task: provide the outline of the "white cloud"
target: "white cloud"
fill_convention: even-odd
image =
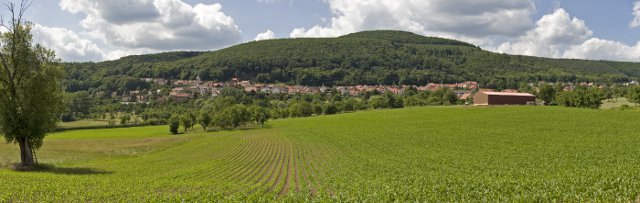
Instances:
[[[570,16],[564,9],[560,8],[553,13],[544,16],[536,23],[536,27],[530,30],[516,40],[504,43],[495,50],[504,53],[557,58],[575,58],[580,59],[603,60],[640,61],[640,43],[634,46],[627,45],[623,43],[614,41],[601,39],[592,37],[593,33],[586,25],[583,20]]]
[[[487,36],[517,36],[534,26],[530,16],[535,12],[535,6],[531,0],[490,0],[478,1],[456,0],[406,0],[402,1],[394,0],[326,0],[335,15],[326,26],[318,25],[309,28],[299,28],[292,30],[290,37],[333,37],[363,30],[382,29],[391,29],[404,30],[426,35],[445,37],[453,37],[474,42],[485,41]]]
[[[564,9],[557,9],[554,13],[543,16],[536,24],[534,29],[530,30],[516,41],[512,42],[507,42],[499,46],[497,50],[500,52],[509,53],[548,57],[562,57],[564,51],[572,46],[583,42],[592,36],[592,31],[586,26],[584,21],[576,18],[572,18]]]
[[[36,24],[33,29],[35,41],[53,49],[59,57],[66,61],[95,61],[116,59],[126,55],[177,50],[208,50],[227,46],[240,41],[240,31],[232,18],[224,14],[220,4],[197,4],[193,6],[185,3],[181,0],[80,0],[61,0],[59,4],[62,9],[72,13],[78,13],[86,15],[80,24],[84,30],[78,32],[63,28],[55,27],[49,27]]]
[[[254,40],[257,41],[262,40],[275,39],[275,33],[273,31],[269,30],[266,31],[266,32],[258,34]]]
[[[123,49],[111,46],[96,38],[93,33],[78,33],[65,28],[44,26],[39,24],[35,24],[32,31],[34,42],[41,44],[55,51],[57,57],[62,59],[65,61],[100,61],[117,59],[129,55],[136,55],[148,53],[156,51],[151,49],[142,48],[128,49]]]
[[[284,0],[257,0],[258,3],[271,4],[279,3],[283,1]],[[295,2],[295,0],[288,0],[288,2],[289,6],[293,7],[293,5]]]
[[[603,60],[635,61],[640,61],[640,42],[634,46],[630,46],[619,42],[609,40],[605,40],[596,38],[592,38],[579,45],[574,46],[569,49],[563,54],[563,58],[578,58],[582,59]]]
[[[68,29],[55,27],[48,27],[37,24],[35,24],[32,30],[34,41],[54,50],[58,57],[68,61],[96,61],[103,60],[107,58],[106,54],[101,50],[97,44],[87,39]]]
[[[282,1],[280,0],[256,0],[260,3],[276,3]]]
[[[123,0],[61,0],[60,5],[62,9],[74,13],[80,13],[85,14],[85,18],[81,21],[81,26],[89,32],[100,37],[106,42],[111,45],[128,49],[146,49],[162,51],[187,49],[192,50],[208,50],[223,47],[240,41],[240,31],[232,18],[226,15],[221,11],[222,7],[220,4],[197,4],[193,6],[185,3],[181,0],[143,0],[139,1]]]
[[[630,24],[630,27],[635,28],[640,26],[640,1],[636,1],[635,3],[634,1],[633,12],[634,18]]]
[[[451,38],[469,42],[493,50],[505,53],[562,58],[600,59],[640,61],[640,45],[629,45],[619,42],[596,38],[583,20],[571,16],[563,9],[559,8],[535,22],[530,18],[536,11],[534,0],[485,0],[479,1],[449,0],[322,0],[328,4],[333,14],[324,24],[293,29],[289,36],[294,37],[333,37],[364,30],[385,29],[404,30],[424,35]],[[49,27],[38,25],[34,28],[34,40],[54,49],[63,60],[76,61],[115,59],[125,55],[177,50],[209,50],[223,47],[239,42],[241,33],[233,18],[223,13],[221,4],[201,4],[190,5],[181,0],[60,0],[59,5],[63,10],[85,16],[80,23],[83,29],[74,31],[65,28]],[[634,20],[630,23],[630,27],[640,27],[640,0],[634,2]],[[257,35],[255,40],[272,39],[276,37],[272,30]],[[283,0],[256,0],[260,3],[277,3]]]

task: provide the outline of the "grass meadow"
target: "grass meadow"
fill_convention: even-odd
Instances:
[[[619,98],[618,98],[603,100],[603,102],[600,108],[601,109],[614,109],[622,107],[624,105],[626,105],[632,107],[637,107],[637,105],[635,103],[631,102],[627,99],[623,97]]]
[[[104,127],[109,126],[109,125],[108,121],[96,120],[77,120],[79,121],[65,122],[60,122],[58,128],[63,129],[75,128],[82,127]]]
[[[467,201],[516,202],[593,202],[627,202],[640,200],[640,114],[632,111],[614,111],[549,107],[423,107],[392,110],[379,110],[327,116],[269,121],[268,128],[217,132],[203,132],[198,128],[181,135],[170,135],[167,126],[67,131],[49,135],[37,158],[45,166],[41,170],[29,172],[14,171],[8,167],[19,159],[17,145],[0,143],[0,202],[23,201],[33,202],[106,201],[312,201],[364,201],[385,202],[400,201],[463,202]]]

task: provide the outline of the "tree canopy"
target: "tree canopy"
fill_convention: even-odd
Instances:
[[[0,132],[8,142],[15,142],[20,145],[21,165],[27,167],[34,165],[33,152],[42,145],[44,137],[55,128],[60,116],[64,109],[62,89],[60,82],[63,78],[63,71],[56,58],[54,52],[38,44],[32,44],[31,24],[23,21],[22,17],[28,6],[24,1],[19,7],[12,3],[7,4],[11,14],[9,22],[2,22],[3,27],[8,31],[0,35],[0,118]]]

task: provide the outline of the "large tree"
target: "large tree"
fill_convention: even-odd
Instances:
[[[56,58],[54,52],[38,44],[33,44],[31,30],[32,24],[23,20],[23,15],[29,4],[24,1],[18,7],[12,3],[7,4],[10,19],[2,19],[2,27],[6,30],[0,36],[0,132],[8,142],[13,142],[18,144],[20,148],[21,162],[20,166],[29,167],[34,165],[34,157],[33,152],[42,145],[44,137],[50,132],[54,130],[64,108],[62,89],[60,83],[63,77],[63,71]]]
[[[544,101],[544,105],[552,105],[552,104],[555,100],[556,94],[558,93],[555,88],[552,85],[546,84],[542,86],[537,94],[536,93],[537,98]]]

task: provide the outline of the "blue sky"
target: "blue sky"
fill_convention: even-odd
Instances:
[[[363,30],[382,29],[406,30],[423,35],[453,38],[473,43],[485,49],[497,52],[559,58],[605,59],[609,60],[640,61],[640,4],[633,0],[603,1],[599,0],[404,0],[175,0],[34,0],[26,18],[36,24],[33,37],[36,41],[54,49],[60,58],[67,61],[98,61],[115,59],[127,55],[179,50],[215,50],[244,42],[260,39],[305,37],[333,37]]]

